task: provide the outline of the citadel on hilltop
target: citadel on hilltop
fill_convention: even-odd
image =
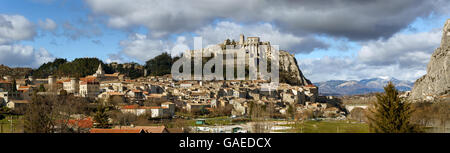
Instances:
[[[249,116],[251,108],[254,104],[263,105],[270,105],[275,113],[281,115],[289,113],[288,109],[304,112],[310,110],[323,112],[324,116],[345,117],[343,112],[337,106],[337,101],[331,97],[319,96],[317,87],[308,82],[302,75],[296,64],[295,58],[286,52],[280,56],[280,72],[284,71],[294,73],[291,80],[299,79],[298,85],[294,84],[280,83],[279,87],[275,89],[267,90],[261,85],[267,82],[262,80],[224,80],[214,81],[194,80],[176,81],[172,79],[170,75],[142,77],[137,79],[130,80],[126,79],[124,75],[119,73],[106,74],[101,64],[98,67],[95,73],[81,78],[58,78],[54,76],[50,76],[46,79],[34,79],[30,77],[23,83],[18,83],[17,87],[21,89],[18,93],[11,90],[5,90],[7,96],[3,96],[3,104],[7,104],[13,109],[17,106],[26,107],[27,105],[20,105],[21,100],[27,100],[27,96],[42,87],[46,90],[36,92],[41,95],[51,95],[60,94],[64,91],[69,94],[79,97],[83,97],[92,101],[111,102],[118,104],[121,111],[133,113],[137,115],[141,115],[146,112],[152,113],[152,117],[170,117],[174,115],[175,107],[179,110],[184,110],[188,112],[194,112],[200,110],[207,110],[211,112],[227,108],[231,108],[231,114],[235,116]],[[242,34],[239,44],[244,47],[256,47],[271,44],[268,42],[260,42],[258,37],[249,37],[245,42]],[[11,87],[12,83],[10,79],[0,83],[0,87]],[[147,107],[149,103],[154,103],[156,102],[162,104],[158,106]]]

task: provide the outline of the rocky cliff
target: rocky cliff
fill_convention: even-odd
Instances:
[[[449,52],[450,48],[450,19],[448,19],[444,27],[441,44],[439,48],[436,49],[432,55],[427,67],[427,74],[423,76],[416,81],[412,90],[409,98],[414,101],[419,100],[432,100],[441,96],[450,94],[450,56]]]
[[[294,55],[291,54],[285,51],[280,51],[279,57],[280,67],[279,66],[280,71],[279,75],[280,79],[280,82],[285,83],[287,83],[293,85],[307,85],[312,84],[311,81],[306,78],[302,73],[300,69],[294,56]]]

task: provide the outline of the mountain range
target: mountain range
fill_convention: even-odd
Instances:
[[[356,80],[328,80],[330,81],[312,83],[319,87],[319,93],[322,95],[331,95],[336,96],[347,95],[351,95],[364,94],[376,92],[382,92],[384,91],[383,87],[390,81],[394,83],[396,87],[399,91],[409,91],[414,87],[414,82],[410,81],[400,80],[393,78],[372,78],[368,79],[363,79],[358,81]]]

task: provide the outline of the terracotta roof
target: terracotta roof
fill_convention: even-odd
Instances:
[[[11,82],[4,80],[0,80],[0,83],[11,83]]]
[[[124,105],[126,106],[122,106],[121,109],[138,109],[139,106],[135,105]]]
[[[147,133],[162,133],[167,132],[167,128],[166,130],[165,126],[137,126],[131,129],[139,129],[143,130]]]
[[[27,89],[31,88],[31,86],[19,86],[19,89]]]
[[[146,132],[142,129],[90,129],[90,133],[141,133]]]
[[[88,77],[80,78],[80,81],[89,82],[95,82],[97,78],[98,77],[90,76],[86,76]]]
[[[78,120],[68,120],[68,124],[71,125],[75,125],[81,128],[92,128],[93,126],[93,122],[92,118],[89,117],[84,119]]]
[[[143,92],[141,90],[133,89],[132,92]]]

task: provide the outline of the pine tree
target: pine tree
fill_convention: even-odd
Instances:
[[[40,84],[38,91],[41,92],[46,92],[46,90],[43,84]]]
[[[13,92],[17,91],[17,86],[16,79],[13,79],[12,86],[12,90]]]
[[[370,122],[369,121],[369,126],[371,130],[377,133],[405,133],[420,132],[415,126],[410,123],[410,117],[413,110],[411,108],[411,104],[407,102],[403,99],[399,97],[399,93],[391,81],[384,87],[385,93],[376,95],[377,101],[374,105],[374,110],[372,110],[372,116],[368,117]]]
[[[101,104],[100,104],[97,109],[97,111],[94,117],[95,122],[99,124],[95,127],[102,128],[109,128],[109,115],[107,113],[107,108]]]

